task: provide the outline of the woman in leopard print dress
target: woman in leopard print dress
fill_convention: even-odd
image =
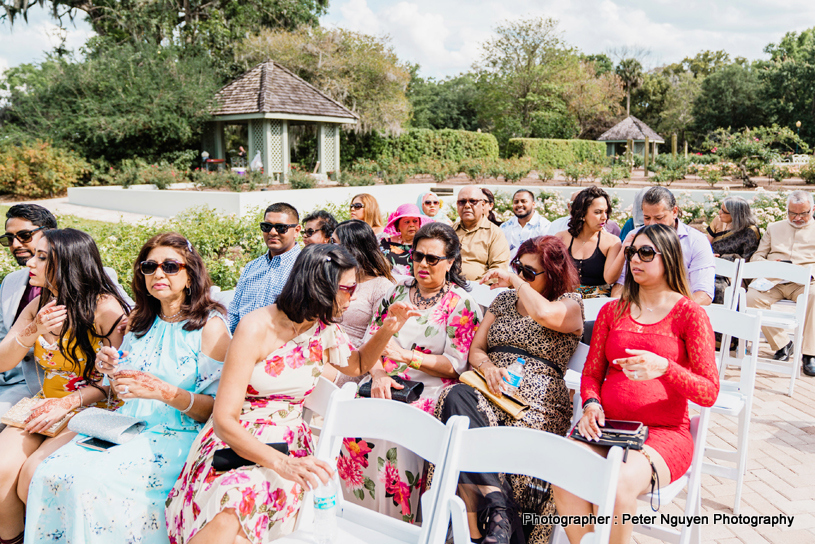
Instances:
[[[438,399],[435,415],[445,423],[452,415],[467,415],[470,419],[470,428],[501,425],[532,428],[565,436],[569,428],[572,411],[568,390],[563,379],[570,358],[578,346],[583,331],[583,311],[581,296],[573,291],[579,283],[577,271],[565,245],[555,236],[543,236],[526,241],[520,247],[512,266],[516,273],[494,270],[489,272],[481,282],[497,280],[496,286],[513,288],[496,297],[475,336],[469,352],[469,364],[484,375],[491,390],[497,395],[507,368],[520,356],[526,360],[524,378],[516,394],[530,406],[521,419],[515,420],[468,385],[458,384],[446,388]],[[549,542],[551,526],[540,525],[520,527],[519,516],[521,511],[542,514],[555,512],[546,484],[521,475],[484,474],[466,473],[460,476],[459,494],[468,506],[470,529],[474,542],[497,543],[524,543],[527,537],[534,543]]]

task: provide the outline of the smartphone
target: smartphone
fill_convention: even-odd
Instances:
[[[607,419],[604,426],[601,429],[613,430],[622,434],[629,434],[633,435],[638,433],[643,425],[641,422],[634,421],[614,420],[609,420]]]
[[[105,451],[112,447],[117,446],[117,444],[112,442],[93,437],[88,437],[78,441],[77,444],[82,446],[88,449],[99,451]]]

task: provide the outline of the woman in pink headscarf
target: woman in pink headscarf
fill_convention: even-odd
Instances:
[[[412,275],[412,263],[410,259],[410,249],[415,235],[421,227],[434,220],[422,214],[418,207],[412,204],[403,204],[397,208],[396,212],[390,217],[384,232],[387,236],[380,238],[380,249],[392,266],[392,274],[407,276]],[[387,233],[396,233],[388,237]]]

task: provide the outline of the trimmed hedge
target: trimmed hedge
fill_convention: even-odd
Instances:
[[[384,147],[377,161],[384,159],[398,160],[403,163],[417,163],[426,158],[453,161],[460,161],[464,159],[491,158],[498,158],[499,152],[497,139],[491,134],[449,129],[434,130],[428,129],[411,129],[398,136],[386,139]]]
[[[518,156],[522,157],[527,156],[531,157],[540,164],[562,169],[571,164],[581,162],[599,164],[605,162],[606,152],[606,143],[588,140],[570,139],[572,140],[556,139],[514,138],[509,140],[506,154],[510,157]]]

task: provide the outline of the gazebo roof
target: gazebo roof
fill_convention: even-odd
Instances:
[[[662,143],[665,141],[662,137],[640,120],[633,116],[630,116],[625,119],[598,137],[598,141],[606,141],[623,142],[630,139],[634,141],[644,141],[647,136],[651,142]]]
[[[259,64],[224,87],[216,95],[217,107],[211,113],[215,116],[272,117],[302,119],[310,117],[335,118],[338,122],[355,123],[359,117],[347,108],[320,91],[275,61],[268,60]]]

